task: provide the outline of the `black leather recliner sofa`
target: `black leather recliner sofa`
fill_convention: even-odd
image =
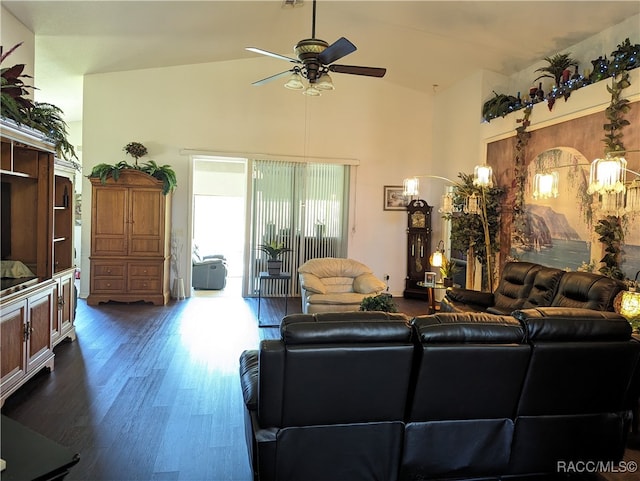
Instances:
[[[493,293],[454,287],[447,290],[440,306],[442,312],[487,312],[497,314],[508,314],[517,309],[548,307],[584,308],[605,311],[612,311],[614,297],[625,288],[623,283],[602,275],[584,272],[569,272],[528,262],[507,262],[504,267],[498,286]]]
[[[517,310],[510,316],[481,313],[445,313],[414,318],[409,324],[402,315],[364,312],[286,316],[281,325],[281,340],[263,340],[258,350],[244,351],[239,362],[246,417],[246,438],[255,480],[272,481],[491,479],[518,479],[559,473],[559,463],[584,460],[617,462],[622,459],[630,415],[626,398],[640,352],[640,344],[632,339],[630,324],[617,314],[586,309],[549,308]]]

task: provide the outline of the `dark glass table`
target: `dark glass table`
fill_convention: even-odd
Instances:
[[[2,414],[0,427],[1,433],[0,456],[6,463],[6,467],[0,474],[2,481],[56,481],[61,480],[69,473],[69,469],[80,461],[79,455],[65,447],[33,431]]]

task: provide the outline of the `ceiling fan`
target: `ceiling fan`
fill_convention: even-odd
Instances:
[[[325,41],[315,37],[316,9],[316,0],[313,0],[312,27],[312,38],[300,40],[294,47],[294,52],[297,58],[293,58],[253,47],[246,47],[247,50],[260,54],[284,60],[296,64],[293,68],[251,83],[255,86],[259,86],[286,75],[291,75],[284,87],[299,90],[303,90],[306,95],[320,95],[320,90],[333,90],[333,84],[327,72],[333,72],[382,78],[386,72],[386,68],[367,67],[348,65],[341,65],[332,63],[357,50],[356,46],[347,39],[342,37],[330,45]],[[306,89],[302,79],[306,79],[309,85]]]

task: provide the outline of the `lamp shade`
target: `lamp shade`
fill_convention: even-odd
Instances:
[[[434,267],[440,267],[443,265],[444,255],[441,251],[434,251],[430,257],[429,261],[431,266]]]
[[[304,90],[303,89],[303,94],[309,96],[319,96],[321,95],[321,91],[314,86],[312,85],[310,86]]]
[[[635,212],[640,212],[640,182],[637,178],[626,188],[626,204],[625,208],[626,212],[634,213]]]
[[[474,177],[473,184],[477,186],[490,188],[493,187],[493,177],[492,168],[487,165],[477,165],[474,169]]]
[[[640,319],[640,292],[636,292],[635,290],[629,290],[622,293],[620,308],[620,314],[628,320],[636,320]]]
[[[591,163],[589,186],[587,192],[591,194],[597,193],[601,194],[606,193],[624,193],[625,187],[627,160],[623,157],[616,157],[608,154],[604,159],[596,159]]]
[[[449,214],[453,213],[454,209],[454,195],[452,191],[449,190],[443,195],[441,200],[442,204],[438,212],[445,214]]]
[[[481,210],[480,201],[480,196],[479,198],[475,192],[470,196],[466,198],[466,213],[471,214],[480,214]]]
[[[316,81],[315,86],[318,90],[334,90],[334,85],[333,85],[331,77],[326,73],[322,73],[318,80]]]
[[[559,193],[558,188],[558,180],[559,178],[557,170],[549,173],[539,173],[534,176],[533,198],[538,199],[557,198]]]
[[[293,90],[300,90],[304,89],[304,84],[300,75],[297,72],[293,72],[287,81],[284,85],[285,88]]]
[[[413,177],[411,178],[405,178],[403,182],[403,195],[408,196],[419,196],[419,181],[417,177]]]

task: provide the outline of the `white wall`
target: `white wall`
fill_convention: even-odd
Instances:
[[[334,74],[335,90],[315,99],[284,89],[278,81],[261,87],[252,87],[250,83],[274,67],[269,58],[213,63],[85,76],[84,84],[83,153],[85,176],[97,162],[114,163],[124,159],[122,147],[132,141],[142,142],[149,149],[149,157],[160,164],[170,164],[176,172],[179,186],[174,195],[173,229],[187,233],[189,157],[180,153],[184,149],[216,152],[249,153],[305,157],[358,159],[354,214],[350,232],[349,255],[369,265],[378,275],[391,274],[391,292],[402,293],[406,267],[406,213],[382,210],[383,185],[401,185],[403,179],[430,163],[431,137],[431,95],[392,86],[384,80]],[[90,208],[83,210],[81,297],[88,295],[90,228]],[[85,207],[90,205],[90,184],[85,177],[83,193]]]
[[[17,44],[23,42],[3,63],[3,67],[10,66],[17,64],[25,64],[25,69],[23,73],[34,77],[35,38],[32,32],[31,32],[7,10],[3,7],[0,7],[0,42],[3,47],[3,53],[5,53]],[[26,85],[37,86],[37,79],[32,78],[30,79],[24,79]]]

